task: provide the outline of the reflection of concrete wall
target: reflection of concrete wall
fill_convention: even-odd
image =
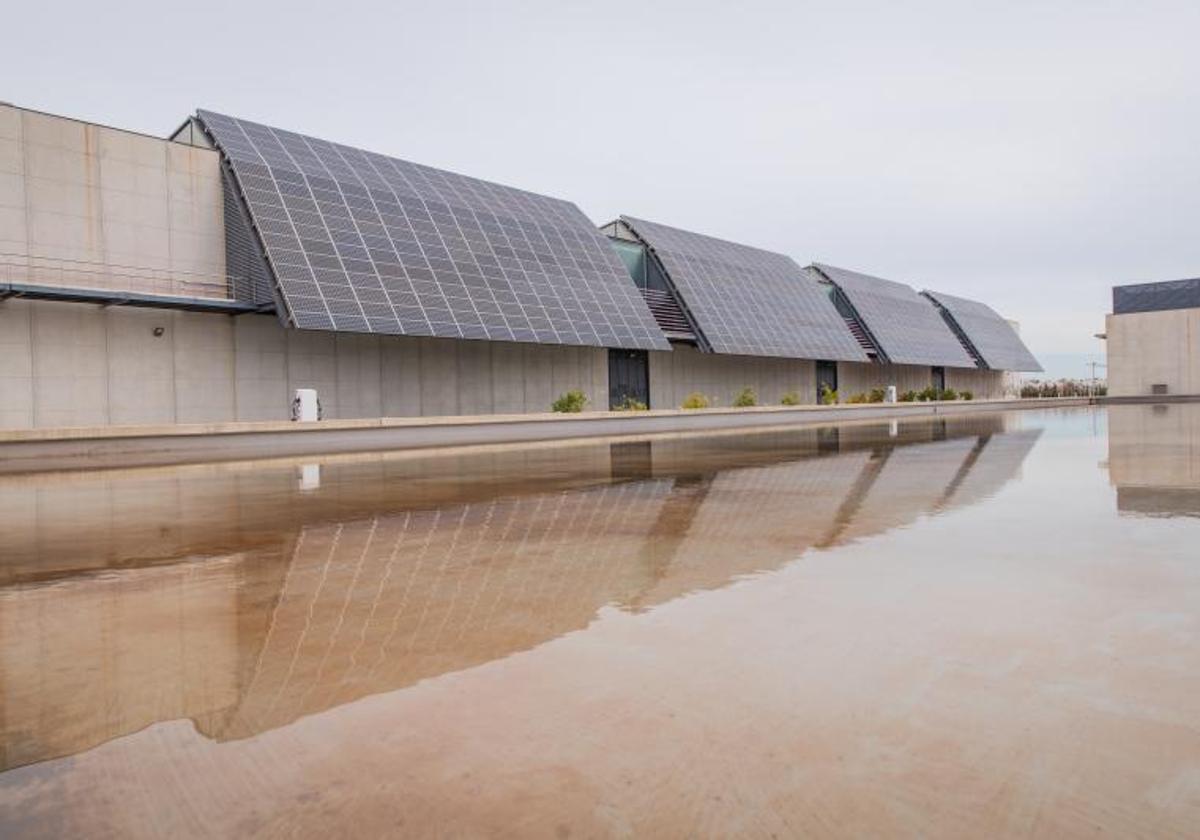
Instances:
[[[287,330],[272,316],[240,316],[18,300],[0,302],[0,428],[288,419],[292,392],[299,387],[317,388],[327,418],[545,412],[555,397],[572,388],[581,388],[592,400],[591,408],[607,408],[607,352],[603,349]]]
[[[205,525],[216,532],[212,545],[261,531],[259,547],[170,565],[121,568],[118,556],[105,572],[0,587],[0,766],[13,766],[79,751],[161,720],[190,717],[205,736],[221,740],[246,737],[370,694],[495,660],[585,627],[606,605],[639,610],[692,592],[723,587],[740,575],[777,569],[810,548],[871,535],[948,505],[966,504],[1003,486],[1019,466],[1029,446],[992,448],[1004,438],[994,418],[963,418],[963,422],[904,424],[893,439],[890,427],[854,427],[823,450],[817,429],[796,436],[790,451],[783,435],[766,436],[782,446],[743,453],[712,441],[667,440],[661,453],[633,460],[627,448],[581,447],[571,461],[584,467],[575,482],[595,482],[610,451],[646,470],[691,468],[678,475],[547,489],[537,475],[553,474],[535,453],[490,455],[496,468],[514,468],[511,457],[531,459],[516,484],[483,481],[489,461],[430,459],[418,469],[368,462],[344,473],[325,467],[321,490],[297,492],[291,470],[263,478],[257,472],[218,471],[205,491],[164,504],[157,520],[185,519],[194,544],[165,540],[158,549],[193,550]],[[154,542],[153,521],[140,524],[120,499],[133,490],[119,476],[85,500],[66,493],[100,540],[111,531],[130,531],[126,541],[108,535],[112,547]],[[56,548],[80,550],[88,530],[80,527]],[[42,496],[47,517],[69,517],[72,503],[55,508]],[[175,470],[153,480],[168,488]]]
[[[236,556],[194,561],[185,565],[134,570],[98,577],[82,577],[49,585],[0,590],[0,716],[5,734],[0,740],[0,769],[73,753],[163,720],[188,717],[235,704],[239,695],[237,680],[239,630],[237,575],[243,558]]]
[[[319,487],[299,490],[300,468],[292,465],[201,465],[165,470],[100,471],[79,473],[38,473],[0,477],[0,583],[31,580],[87,570],[165,561],[196,555],[210,555],[279,547],[305,525],[323,521],[362,518],[383,512],[607,482],[610,476],[609,445],[571,447],[570,470],[564,474],[560,450],[533,448],[390,459],[382,454],[319,466]]]
[[[802,403],[815,403],[815,363],[811,360],[705,354],[690,346],[677,345],[673,352],[650,352],[649,376],[652,409],[677,409],[691,392],[699,392],[709,397],[713,405],[729,407],[739,392],[746,387],[754,388],[760,405],[778,405],[783,395],[795,391]]]
[[[1181,404],[1177,405],[1137,405],[1109,406],[1108,411],[1109,470],[1111,483],[1120,487],[1168,487],[1200,489],[1200,405]]]
[[[1107,346],[1107,376],[1110,396],[1132,396],[1149,395],[1154,384],[1166,384],[1169,394],[1200,395],[1200,308],[1115,315],[1110,313],[1106,318]]]
[[[120,130],[0,105],[0,282],[20,282],[222,297],[226,295],[222,194],[218,153]]]

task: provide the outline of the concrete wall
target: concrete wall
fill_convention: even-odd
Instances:
[[[285,330],[273,316],[237,316],[11,299],[0,304],[0,428],[10,428],[288,419],[292,392],[298,387],[316,387],[328,419],[531,412],[548,411],[554,397],[578,387],[591,397],[593,409],[607,409],[607,350],[599,349]]]
[[[1170,395],[1200,395],[1200,308],[1114,315],[1107,315],[1107,373],[1110,396],[1129,396],[1150,395],[1153,384],[1165,384]]]
[[[868,392],[875,388],[885,388],[889,385],[895,385],[899,394],[909,390],[920,391],[932,385],[932,369],[928,366],[904,365],[875,365],[855,363],[839,363],[839,394],[842,400],[856,394]],[[946,387],[958,391],[969,390],[977,400],[1004,397],[1006,389],[1004,372],[999,371],[953,368],[947,367],[945,371]]]
[[[21,282],[206,296],[225,296],[224,229],[219,159],[215,151],[171,143],[160,139],[7,106],[0,106],[0,282]]]
[[[744,387],[754,388],[760,405],[778,405],[784,393],[796,391],[801,403],[815,403],[815,365],[814,361],[742,356],[704,354],[691,346],[677,345],[673,352],[650,352],[649,357],[649,376],[651,409],[678,408],[689,393],[698,392],[708,396],[713,406],[730,406],[737,395]]]
[[[952,368],[946,368],[946,386],[960,392],[968,389],[976,399],[997,399],[1013,395],[1011,376],[1005,372],[988,370]]]

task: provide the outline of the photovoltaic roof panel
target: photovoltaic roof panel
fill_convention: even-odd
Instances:
[[[1043,370],[1041,366],[1019,337],[1012,325],[984,303],[939,292],[923,292],[941,305],[953,319],[990,368],[997,370],[1034,372]]]
[[[621,220],[653,250],[713,350],[717,353],[868,362],[868,357],[849,330],[826,291],[788,256],[622,215]]]
[[[892,363],[975,368],[976,364],[932,303],[908,285],[822,264],[813,264],[815,268],[840,288]]]
[[[228,161],[265,248],[268,261],[295,327],[313,329],[640,349],[669,349],[668,343],[616,253],[576,204],[206,111],[198,111],[198,119]]]

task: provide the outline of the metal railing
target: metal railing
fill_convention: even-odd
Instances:
[[[232,299],[234,289],[239,279],[228,275],[207,274],[182,270],[22,254],[0,252],[0,283],[34,285],[54,288],[89,289],[110,292],[125,292],[186,298]]]

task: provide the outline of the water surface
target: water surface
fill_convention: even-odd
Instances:
[[[1187,836],[1200,822],[1200,551],[1200,406],[1174,405],[1011,413],[797,431],[489,450],[466,454],[350,456],[323,460],[0,476],[0,836],[478,835],[527,836]]]

